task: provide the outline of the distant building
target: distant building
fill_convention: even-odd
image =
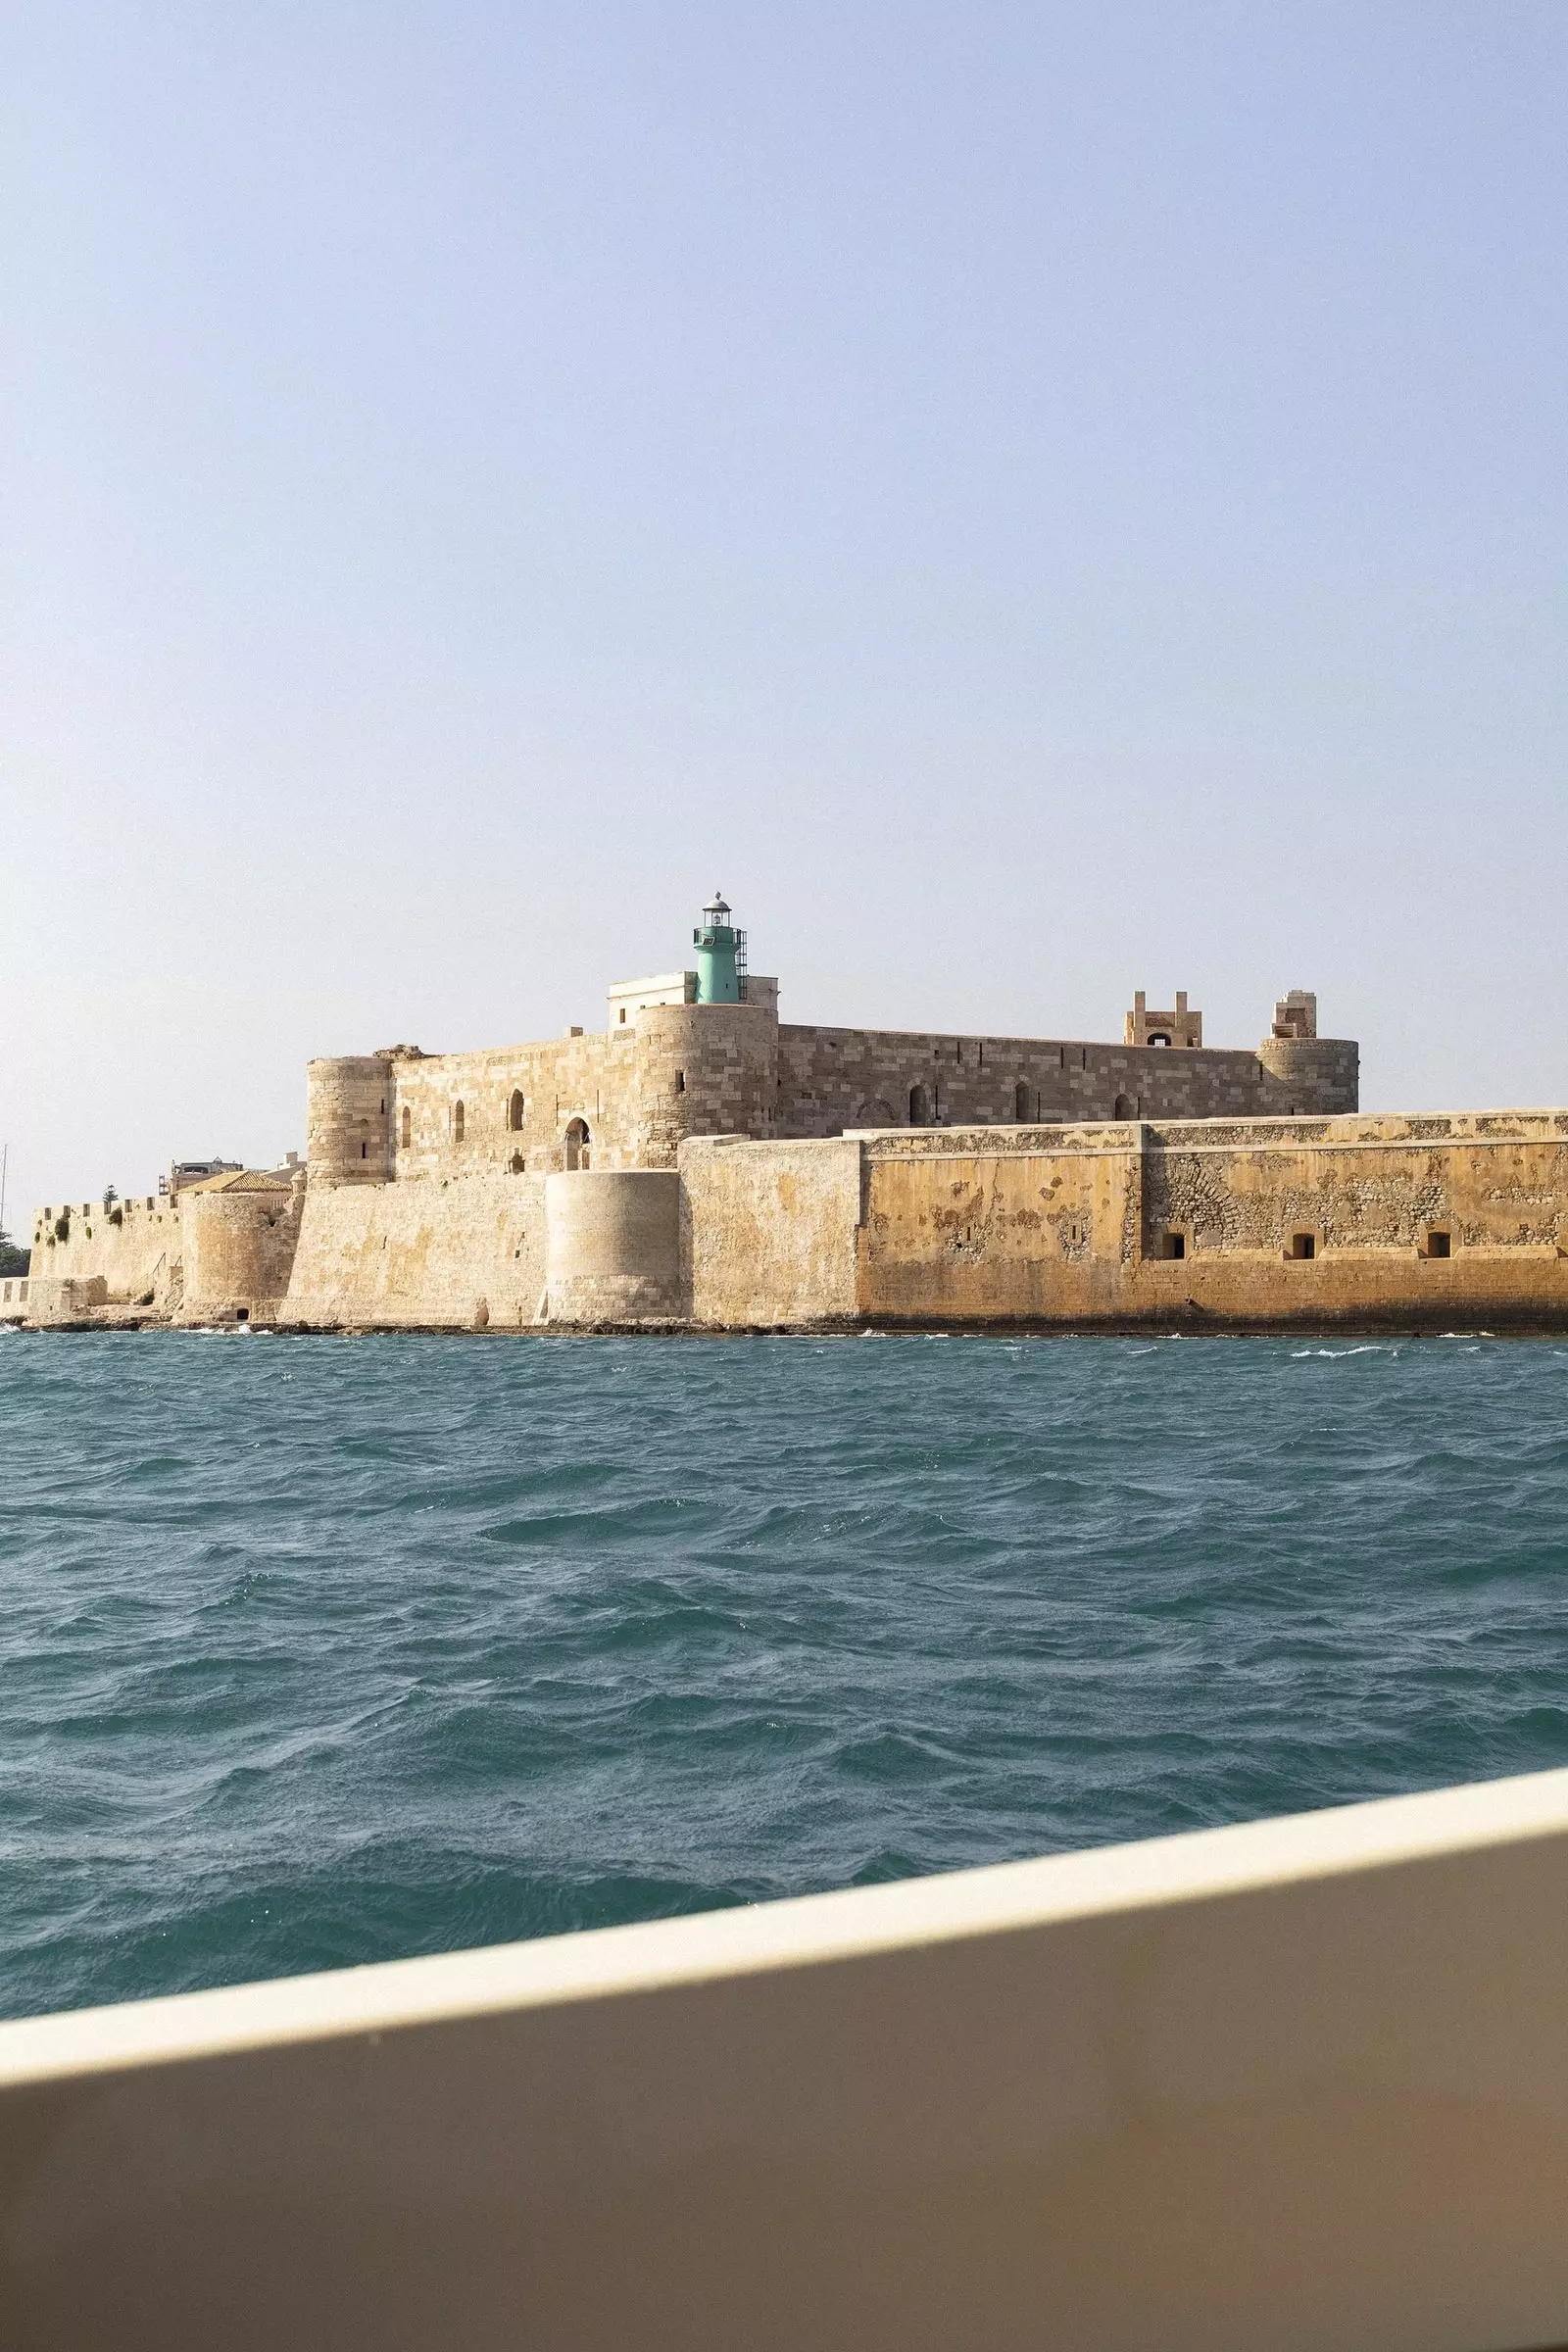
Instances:
[[[159,1194],[172,1199],[187,1186],[205,1181],[215,1176],[240,1171],[244,1163],[224,1161],[220,1157],[201,1160],[192,1159],[173,1162],[168,1175],[159,1179]]]

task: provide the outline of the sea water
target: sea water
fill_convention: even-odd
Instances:
[[[657,1340],[5,1334],[0,1347],[0,2014],[29,2013],[852,1886],[1568,1762],[1568,1348],[1461,1335],[1417,1343],[930,1338]]]

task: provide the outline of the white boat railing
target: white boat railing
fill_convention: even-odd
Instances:
[[[616,2347],[618,2352],[1508,2352],[1568,2342],[1568,1771],[846,1893],[0,2026],[0,2336],[19,2347],[210,2352]]]

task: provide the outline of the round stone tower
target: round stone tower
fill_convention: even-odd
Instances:
[[[1353,1041],[1318,1037],[1316,996],[1304,990],[1293,990],[1276,1004],[1272,1032],[1258,1047],[1258,1059],[1269,1080],[1270,1108],[1282,1107],[1298,1113],[1332,1114],[1354,1113],[1358,1108],[1358,1048]]]
[[[613,1323],[671,1318],[681,1312],[679,1217],[680,1180],[674,1169],[550,1173],[545,1184],[548,1316],[551,1323]]]
[[[697,1002],[702,1004],[735,1004],[742,1001],[740,970],[745,935],[731,927],[731,909],[716,889],[710,902],[704,906],[702,924],[694,930],[693,939],[697,954]]]
[[[307,1162],[311,1182],[359,1183],[387,1181],[391,1173],[391,1058],[383,1055],[313,1059],[308,1065]]]

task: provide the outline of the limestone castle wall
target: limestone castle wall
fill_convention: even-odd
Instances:
[[[313,1182],[370,1183],[562,1171],[584,1152],[592,1168],[673,1167],[679,1143],[692,1133],[736,1132],[761,1137],[771,1133],[777,1087],[777,1022],[765,1005],[649,1007],[612,1030],[465,1054],[425,1054],[399,1048],[378,1055],[312,1061],[308,1071],[308,1160]]]
[[[426,1054],[412,1047],[313,1060],[307,1072],[307,1171],[221,1173],[171,1200],[44,1211],[35,1222],[33,1279],[60,1320],[86,1313],[172,1320],[273,1319],[294,1324],[526,1328],[545,1320],[806,1321],[908,1311],[923,1282],[939,1318],[971,1256],[996,1269],[1007,1254],[970,1238],[919,1272],[919,1238],[906,1266],[867,1211],[868,1187],[909,1196],[888,1212],[887,1234],[923,1233],[915,1204],[924,1177],[869,1174],[890,1158],[952,1157],[957,1134],[993,1136],[990,1153],[1016,1157],[1046,1122],[1137,1122],[1350,1114],[1358,1102],[1357,1046],[1315,1036],[1316,1001],[1299,991],[1277,1007],[1273,1034],[1250,1054],[1201,1048],[1200,1015],[1136,1014],[1122,1045],[778,1024],[775,984],[735,1004],[698,1004],[691,974],[612,990],[608,1030],[466,1054]],[[691,1155],[704,1138],[775,1154],[760,1160]],[[1095,1238],[1073,1246],[1104,1263],[1102,1209],[1083,1211]],[[1056,1295],[1038,1264],[1029,1297]],[[825,1157],[817,1147],[847,1136],[869,1135]],[[609,1180],[676,1175],[674,1187]],[[1079,1130],[1061,1152],[1093,1156]],[[1004,1283],[995,1312],[1020,1312]],[[1156,1021],[1176,1042],[1152,1046]]]
[[[676,1170],[634,1169],[551,1174],[545,1180],[547,1248],[545,1312],[550,1323],[625,1323],[677,1319],[684,1313],[680,1256],[681,1186]]]
[[[700,1329],[900,1327],[1568,1329],[1568,1112],[1496,1112],[1435,1117],[1351,1116],[1183,1121],[1135,1120],[888,1130],[833,1139],[686,1137],[674,1170],[497,1171],[295,1184],[265,1176],[222,1176],[182,1196],[180,1248],[151,1319],[205,1320],[247,1314],[296,1327],[530,1330],[556,1324],[683,1322]],[[134,1243],[87,1209],[29,1281],[30,1320],[125,1319],[158,1250],[169,1257],[169,1213],[144,1210]],[[751,1087],[741,1032],[732,1063],[716,1062],[703,1083]]]
[[[283,1327],[370,1328],[521,1329],[535,1323],[546,1287],[545,1176],[479,1173],[457,1178],[369,1185],[308,1185],[288,1290],[277,1318]]]
[[[858,1255],[862,1215],[863,1147],[856,1141],[749,1143],[729,1139],[690,1141],[681,1152],[683,1291],[686,1311],[698,1325],[724,1327],[785,1327],[853,1321],[858,1313]]]
[[[1192,1050],[780,1025],[770,1004],[713,1006],[679,1004],[647,1006],[607,1031],[475,1053],[428,1055],[398,1048],[381,1054],[313,1061],[308,1070],[308,1159],[313,1182],[361,1183],[558,1172],[580,1164],[599,1169],[673,1168],[681,1143],[694,1135],[740,1135],[754,1141],[825,1138],[864,1128],[996,1124],[1051,1119],[1243,1116],[1354,1111],[1358,1098],[1358,1050],[1352,1041],[1268,1039],[1254,1052]]]
[[[710,1238],[692,1249],[691,1318],[713,1328],[836,1325],[1236,1328],[1568,1329],[1568,1112],[1048,1127],[1007,1132],[884,1133],[837,1145],[780,1147],[693,1141],[680,1154],[692,1224]],[[836,1162],[848,1151],[858,1155],[859,1183],[852,1186]],[[762,1246],[766,1227],[789,1222],[789,1242]],[[800,1181],[814,1152],[822,1154],[817,1181]],[[853,1310],[845,1307],[847,1256],[853,1263]]]
[[[1254,1052],[1095,1045],[1088,1042],[885,1032],[784,1025],[779,1030],[779,1087],[775,1117],[777,1133],[819,1137],[867,1128],[1012,1123],[1042,1119],[1166,1118],[1352,1112],[1358,1105],[1358,1047],[1349,1040],[1266,1041]]]
[[[183,1240],[177,1203],[160,1197],[139,1197],[116,1202],[107,1210],[101,1201],[50,1204],[34,1214],[31,1241],[31,1274],[41,1283],[102,1282],[104,1302],[126,1305],[141,1301],[161,1312],[172,1311],[179,1303]]]

